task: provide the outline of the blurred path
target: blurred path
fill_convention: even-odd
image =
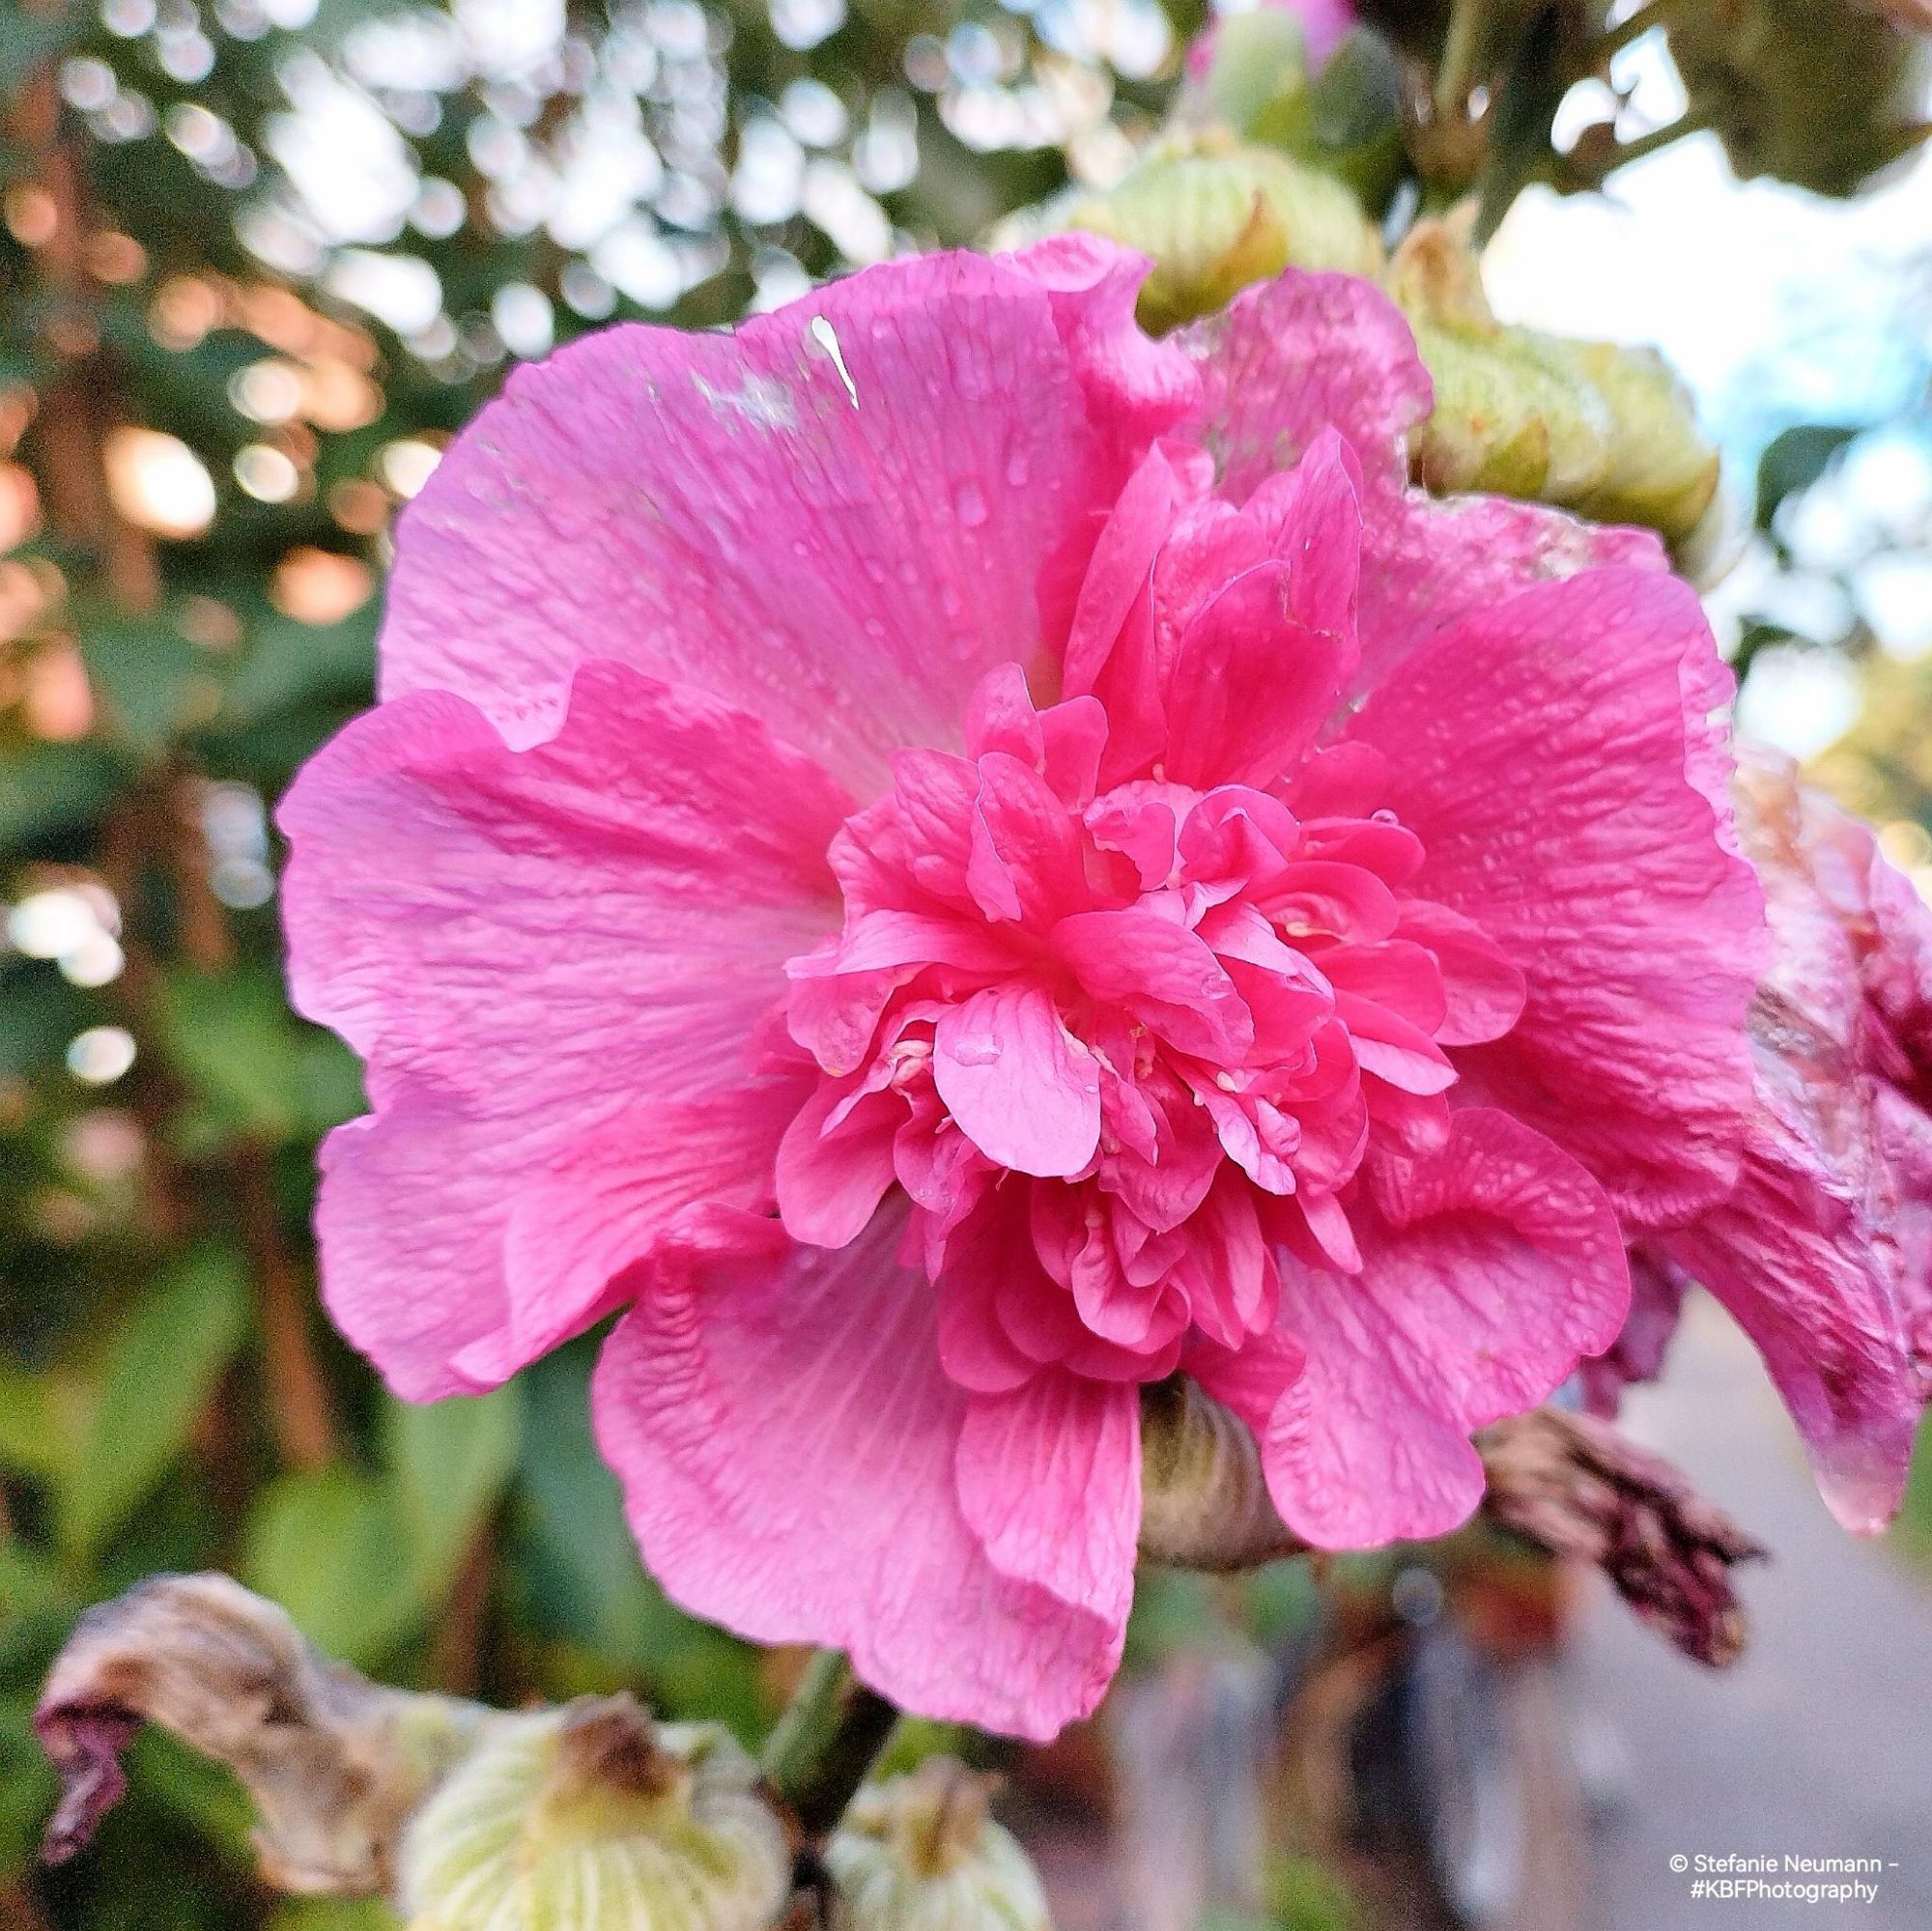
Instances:
[[[1623,1807],[1606,1822],[1597,1844],[1597,1913],[1603,1931],[1927,1931],[1932,1925],[1932,1586],[1889,1549],[1845,1537],[1817,1499],[1790,1428],[1747,1344],[1711,1303],[1697,1301],[1672,1353],[1665,1388],[1639,1390],[1625,1412],[1632,1433],[1672,1458],[1774,1552],[1774,1562],[1747,1573],[1744,1587],[1754,1637],[1744,1661],[1721,1675],[1690,1664],[1607,1601],[1586,1623],[1573,1657],[1576,1707],[1599,1718],[1622,1745]],[[1874,1904],[1694,1900],[1667,1860],[1699,1852],[1881,1858],[1901,1866],[1880,1872]]]

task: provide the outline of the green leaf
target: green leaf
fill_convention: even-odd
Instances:
[[[233,1254],[212,1249],[182,1261],[140,1301],[108,1346],[91,1433],[63,1497],[62,1539],[73,1550],[91,1554],[147,1494],[179,1453],[248,1327],[249,1297],[246,1274]]]
[[[1788,497],[1802,494],[1817,483],[1839,452],[1862,432],[1857,425],[1804,424],[1789,428],[1774,438],[1760,456],[1757,473],[1756,525],[1768,532],[1779,508]]]
[[[281,1604],[311,1641],[332,1657],[373,1667],[419,1620],[423,1606],[413,1572],[407,1526],[395,1491],[376,1476],[347,1466],[285,1474],[263,1491],[250,1514],[241,1572],[246,1585]]]
[[[513,1384],[480,1398],[452,1398],[425,1406],[390,1401],[384,1416],[386,1457],[409,1548],[416,1593],[421,1601],[434,1606],[447,1594],[474,1533],[497,1506],[517,1464],[522,1432],[522,1394]]]

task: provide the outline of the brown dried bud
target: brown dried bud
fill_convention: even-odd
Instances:
[[[1609,1423],[1547,1407],[1498,1423],[1475,1438],[1489,1476],[1482,1516],[1551,1553],[1599,1567],[1638,1615],[1696,1661],[1719,1667],[1736,1660],[1745,1645],[1746,1624],[1729,1574],[1738,1563],[1761,1558],[1766,1552],[1665,1462],[1625,1439]],[[1213,1571],[1242,1570],[1308,1549],[1276,1513],[1268,1495],[1254,1436],[1244,1424],[1192,1383],[1179,1377],[1143,1390],[1143,1557],[1167,1565]]]
[[[1601,1569],[1641,1620],[1664,1633],[1681,1651],[1711,1667],[1726,1666],[1744,1653],[1747,1620],[1732,1587],[1730,1572],[1740,1562],[1764,1558],[1766,1551],[1663,1460],[1634,1445],[1607,1423],[1586,1415],[1545,1409],[1490,1430],[1478,1441],[1491,1476],[1486,1511],[1491,1519],[1557,1555],[1579,1559]]]
[[[395,1848],[403,1820],[496,1718],[478,1705],[377,1686],[311,1650],[285,1612],[219,1575],[156,1577],[85,1614],[54,1665],[35,1719],[37,1733],[63,1780],[63,1796],[44,1835],[43,1855],[50,1863],[74,1856],[126,1787],[118,1755],[143,1722],[155,1722],[235,1772],[261,1813],[256,1841],[265,1879],[283,1890],[346,1895],[384,1894],[391,1887]]]

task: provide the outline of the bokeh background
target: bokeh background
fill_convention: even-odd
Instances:
[[[899,249],[963,243],[1066,185],[1116,182],[1163,112],[1201,13],[1183,0],[447,0],[10,1],[0,17],[0,1923],[10,1931],[378,1931],[381,1907],[274,1899],[255,1882],[240,1794],[160,1738],[136,1746],[132,1791],[88,1857],[54,1876],[31,1870],[52,1786],[27,1724],[41,1677],[77,1610],[155,1571],[221,1566],[280,1602],[329,1651],[384,1677],[516,1701],[622,1686],[758,1733],[794,1666],[685,1621],[641,1574],[584,1421],[585,1343],[567,1348],[491,1398],[412,1410],[389,1400],[319,1318],[309,1225],[317,1138],[362,1106],[354,1060],[288,1010],[279,978],[272,805],[298,763],[371,696],[374,638],[393,520],[509,366],[613,318],[712,327]],[[1562,1758],[1572,1810],[1531,1817],[1540,1896],[1483,1921],[1658,1931],[1701,1921],[1661,1869],[1669,1848],[1923,1856],[1932,1747],[1892,1734],[1932,1660],[1932,1478],[1886,1547],[1855,1550],[1829,1533],[1748,1353],[1701,1313],[1636,1419],[1782,1550],[1760,1589],[1765,1643],[1736,1681],[1705,1683],[1572,1585],[1481,1550],[1267,1575],[1236,1590],[1156,1577],[1143,1592],[1131,1681],[1105,1721],[1049,1756],[1007,1765],[1070,1927],[1136,1924],[1185,1859],[1189,1805],[1268,1835],[1274,1896],[1229,1925],[1351,1931],[1414,1920],[1322,1799],[1385,1686],[1376,1646],[1458,1605],[1514,1688],[1477,1687],[1478,1718]],[[1710,601],[1745,679],[1741,717],[1883,825],[1887,851],[1932,888],[1932,173],[1909,164],[1856,199],[1737,178],[1714,135],[1622,169],[1602,197],[1530,190],[1509,213],[1487,267],[1504,319],[1664,347],[1724,451],[1740,560]],[[1665,126],[1686,104],[1666,56],[1639,40],[1616,70],[1635,113]],[[1289,1777],[1255,1783],[1246,1753],[1288,1703],[1309,1750]],[[1871,1928],[1932,1921],[1931,1872],[1905,1873],[1882,1913],[1843,1918]],[[1490,1802],[1465,1747],[1431,1772],[1444,1809]],[[1478,1908],[1495,1832],[1468,1814],[1459,1828]]]

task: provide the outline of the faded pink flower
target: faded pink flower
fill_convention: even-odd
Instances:
[[[1638,1249],[1638,1311],[1592,1394],[1610,1406],[1616,1382],[1656,1373],[1689,1280],[1705,1285],[1755,1342],[1806,1443],[1824,1497],[1846,1528],[1872,1534],[1889,1522],[1902,1494],[1918,1420],[1932,1387],[1932,916],[1906,878],[1885,860],[1870,830],[1800,782],[1788,761],[1755,753],[1737,774],[1739,831],[1764,884],[1775,953],[1750,1013],[1757,1101],[1741,1181],[1730,1197],[1687,1228]]]
[[[621,1306],[595,1379],[596,1425],[648,1563],[677,1601],[753,1638],[840,1644],[867,1679],[912,1710],[1040,1738],[1094,1706],[1120,1658],[1140,1514],[1138,1387],[1185,1370],[1251,1422],[1282,1514],[1311,1542],[1343,1548],[1446,1531],[1480,1498],[1471,1430],[1540,1402],[1624,1321],[1627,1228],[1677,1225],[1731,1189],[1752,1084],[1744,1032],[1762,901],[1732,841],[1715,709],[1728,687],[1695,599],[1642,533],[1592,529],[1532,505],[1411,494],[1404,440],[1430,411],[1429,384],[1399,314],[1366,282],[1294,272],[1159,344],[1131,321],[1140,261],[1084,236],[1000,260],[952,255],[876,268],[724,336],[618,327],[523,372],[456,443],[402,525],[382,655],[384,702],[313,760],[282,808],[297,999],[364,1055],[373,1112],[330,1137],[318,1223],[333,1318],[411,1399],[482,1388]]]

